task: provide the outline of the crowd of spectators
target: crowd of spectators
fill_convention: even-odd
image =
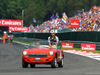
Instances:
[[[80,26],[78,27],[80,28],[72,28],[68,27],[73,31],[99,31],[100,29],[100,7],[94,6],[88,11],[90,12],[86,12],[82,11],[84,12],[78,15],[74,15],[76,16],[70,18],[71,20],[71,18],[75,19],[79,19]]]
[[[32,27],[32,24],[29,28],[29,29],[32,28],[32,30],[30,31],[37,32],[48,32],[53,29],[58,30],[56,31],[60,31],[66,28],[71,30],[72,31],[99,31],[100,29],[100,7],[94,6],[87,12],[86,13],[83,9],[82,12],[83,13],[80,13],[72,17],[68,18],[67,17],[67,22],[65,23],[62,22],[62,18],[58,18],[51,20],[46,21],[44,22],[40,25],[38,25],[34,27]],[[70,25],[70,19],[79,19],[79,28],[71,28]]]

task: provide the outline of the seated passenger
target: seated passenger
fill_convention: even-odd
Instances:
[[[40,43],[38,41],[36,44],[36,47],[40,47]]]

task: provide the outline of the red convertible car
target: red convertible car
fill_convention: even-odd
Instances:
[[[29,63],[30,65],[31,66],[29,67],[34,68],[36,64],[50,64],[52,68],[56,68],[58,66],[59,67],[63,67],[64,54],[63,50],[57,48],[57,47],[54,43],[51,48],[50,46],[49,48],[48,42],[37,42],[35,43],[31,43],[30,46],[26,47],[28,48],[24,50],[22,54],[22,66],[23,68],[27,68]]]

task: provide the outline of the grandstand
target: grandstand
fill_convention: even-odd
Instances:
[[[87,12],[83,11],[81,11],[83,12],[79,14],[69,18],[66,18],[66,23],[64,23],[62,22],[63,16],[62,18],[56,17],[56,19],[49,20],[44,22],[40,25],[38,25],[34,27],[33,27],[31,31],[34,32],[48,32],[52,29],[54,29],[58,31],[58,32],[62,31],[62,30],[67,28],[69,32],[70,31],[100,31],[100,7],[94,6]],[[70,19],[79,19],[79,28],[71,28],[70,25]],[[65,33],[65,30],[64,31]],[[67,30],[66,31],[67,33]]]

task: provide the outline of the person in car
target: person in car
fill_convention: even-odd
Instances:
[[[36,47],[40,47],[40,43],[38,41],[36,44]]]
[[[56,35],[55,37],[55,33],[54,30],[52,30],[51,31],[50,30],[51,36],[48,37],[49,46],[52,47],[52,44],[53,46],[55,42],[55,45],[58,45],[59,39]]]

